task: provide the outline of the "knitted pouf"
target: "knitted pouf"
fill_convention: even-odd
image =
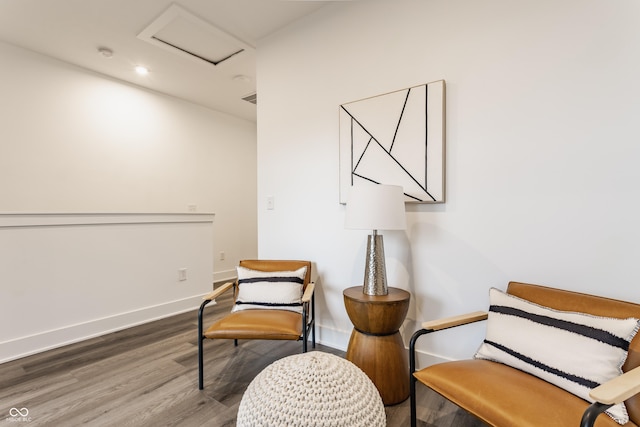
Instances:
[[[386,416],[382,400],[375,386],[366,374],[351,362],[331,354],[315,351],[283,358],[268,366],[254,378],[244,394],[239,407],[237,419],[237,427],[386,427]]]

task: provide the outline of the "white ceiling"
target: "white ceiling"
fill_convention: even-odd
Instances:
[[[255,47],[260,39],[279,30],[290,23],[323,7],[329,1],[245,0],[0,0],[0,40],[31,50],[119,79],[167,94],[252,121],[256,120],[256,106],[241,98],[256,91]],[[136,37],[174,4],[197,17],[204,24],[211,24],[216,30],[229,35],[248,48],[217,66],[148,42]],[[146,76],[139,76],[134,71],[135,65],[145,65],[151,72]],[[114,51],[111,59],[98,54],[98,47],[106,47]],[[234,79],[235,75],[248,78]]]

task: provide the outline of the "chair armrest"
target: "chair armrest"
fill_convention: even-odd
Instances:
[[[416,409],[416,395],[415,390],[417,378],[413,375],[416,371],[416,344],[418,339],[422,336],[432,332],[446,329],[484,320],[488,318],[488,313],[483,311],[477,311],[471,313],[424,322],[422,324],[422,329],[417,330],[411,337],[409,346],[410,396],[411,404],[410,402],[411,411],[410,418],[412,426],[415,426],[417,421],[415,407]]]
[[[308,283],[305,289],[305,291],[302,297],[301,302],[303,303],[311,301],[311,298],[314,292],[315,287],[315,283],[313,282],[309,282],[311,283]]]
[[[596,401],[584,411],[581,421],[580,427],[593,427],[598,416],[612,406],[622,402],[640,392],[640,366],[629,371],[604,383],[590,391],[589,396]]]
[[[203,297],[203,300],[209,301],[214,299],[216,298],[231,288],[234,284],[234,282],[228,282],[215,289],[211,292]]]
[[[620,403],[640,392],[640,366],[633,369],[618,376],[591,390],[589,394],[591,398],[598,402],[610,405]]]
[[[456,316],[429,321],[422,323],[422,328],[429,331],[436,331],[449,328],[463,325],[487,319],[488,315],[487,312],[481,311],[474,312]]]

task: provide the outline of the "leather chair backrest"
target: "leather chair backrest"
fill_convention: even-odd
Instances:
[[[305,266],[307,267],[306,273],[303,286],[303,291],[311,280],[311,261],[286,260],[240,260],[240,266],[254,270],[265,271],[294,271]]]
[[[631,317],[640,319],[640,304],[623,301],[576,292],[547,287],[516,282],[510,282],[507,289],[507,293],[543,306],[549,307],[558,310],[586,313],[597,316],[617,318],[627,318]],[[627,358],[623,368],[625,372],[640,365],[640,333],[638,333],[631,342]],[[636,396],[624,401],[631,419],[635,424],[640,424],[640,396]]]

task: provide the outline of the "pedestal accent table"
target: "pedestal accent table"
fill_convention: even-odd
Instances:
[[[409,307],[410,295],[407,291],[392,287],[388,288],[388,295],[382,296],[375,296],[364,294],[361,286],[346,288],[343,293],[345,307],[350,319],[354,326],[347,349],[346,359],[355,364],[367,374],[378,390],[385,405],[393,405],[406,400],[409,396],[409,378],[408,355],[399,332]]]

